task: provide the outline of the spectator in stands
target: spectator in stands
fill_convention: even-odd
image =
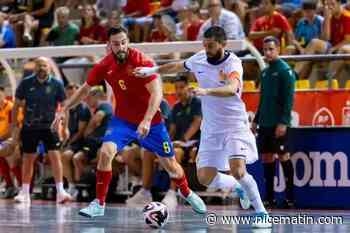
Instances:
[[[342,8],[341,4],[341,0],[325,0],[324,5],[324,29],[322,33],[322,39],[313,39],[305,49],[305,54],[326,54],[324,53],[337,54],[350,53],[350,11]],[[336,78],[340,80],[340,87],[344,86],[346,80],[340,75],[343,68],[345,64],[349,64],[349,62],[340,60],[338,61],[334,61],[330,63],[329,70],[325,76],[328,78]],[[307,79],[309,76],[311,66],[309,61],[308,61],[298,63],[295,69],[301,79]]]
[[[121,12],[114,10],[115,11],[111,11],[110,15],[109,15],[106,27],[108,31],[111,28],[115,27],[122,26],[122,17]]]
[[[12,48],[16,47],[16,39],[15,34],[12,28],[5,20],[6,14],[0,12],[0,48]]]
[[[294,72],[286,62],[279,58],[280,46],[277,37],[268,36],[263,41],[264,54],[269,66],[262,71],[260,79],[260,102],[252,126],[253,131],[258,133],[257,143],[259,152],[261,156],[264,168],[264,174],[266,185],[266,199],[269,206],[274,206],[274,193],[275,159],[275,154],[277,154],[281,163],[286,181],[286,199],[283,207],[287,207],[293,204],[294,199],[293,192],[293,184],[294,172],[288,148],[288,129],[291,123],[291,114],[293,106],[295,80],[295,76]],[[257,131],[257,124],[259,127]]]
[[[235,13],[240,19],[243,25],[246,26],[244,25],[245,21],[248,7],[248,3],[246,1],[242,0],[224,0],[224,6],[226,9],[231,11]]]
[[[74,155],[73,157],[74,173],[74,178],[75,182],[79,182],[84,170],[88,163],[95,159],[98,151],[102,144],[102,139],[107,129],[108,123],[112,116],[112,105],[108,102],[106,102],[106,94],[101,86],[97,86],[92,88],[87,99],[87,103],[93,112],[88,124],[84,132],[84,140],[80,143],[80,147]]]
[[[152,42],[162,42],[171,41],[175,39],[174,37],[174,33],[163,23],[162,19],[162,15],[158,14],[157,14],[153,16],[154,22],[154,28],[151,32],[149,41]]]
[[[189,41],[193,41],[197,40],[198,34],[201,27],[204,22],[200,17],[199,10],[199,5],[197,2],[193,2],[189,4],[182,7],[177,10],[177,16],[180,22],[176,25],[177,29],[176,36],[178,40]]]
[[[153,19],[151,18],[153,17],[147,17],[150,12],[150,0],[141,0],[137,1],[131,0],[127,0],[127,4],[126,5],[123,9],[125,16],[123,19],[123,22],[124,26],[128,28],[130,33],[129,32],[130,40],[133,42],[140,42],[145,41],[148,37],[148,32],[146,31],[141,30],[146,28],[143,26],[146,24],[151,24]]]
[[[100,25],[100,21],[96,14],[96,12],[93,5],[89,4],[83,6],[81,13],[81,17],[82,23],[80,29],[79,42],[84,45],[91,44],[98,44],[105,43],[107,40],[107,32],[105,28]]]
[[[252,25],[250,31],[248,38],[253,41],[255,46],[258,50],[262,52],[263,48],[263,39],[267,36],[275,36],[283,43],[282,41],[285,41],[285,45],[282,45],[282,54],[285,46],[291,44],[294,39],[293,31],[288,21],[285,16],[276,11],[276,0],[262,0],[260,5],[263,15],[255,20]]]
[[[79,36],[79,27],[69,21],[69,16],[70,12],[69,8],[65,7],[60,7],[56,9],[57,24],[53,27],[52,27],[47,36],[46,41],[51,45],[56,46],[71,45],[78,44]]]
[[[117,12],[121,11],[122,8],[126,6],[127,2],[127,0],[97,0],[96,3],[96,5],[99,17],[103,18],[110,17],[114,11],[118,11]]]
[[[301,54],[305,54],[304,48],[314,39],[321,38],[322,32],[323,22],[324,18],[316,13],[317,6],[317,2],[314,0],[304,0],[302,4],[302,8],[304,17],[299,20],[294,31],[295,36],[295,40],[293,41],[296,51],[294,52],[290,52],[291,54],[296,52]]]
[[[82,146],[83,138],[85,130],[91,117],[90,111],[88,107],[85,103],[81,103],[69,111],[69,115],[65,123],[65,130],[69,132],[69,138],[66,142],[64,147],[64,151],[62,155],[63,170],[63,174],[66,178],[68,182],[68,192],[75,198],[77,193],[75,187],[75,182],[73,178],[73,162],[72,164],[73,155],[78,152],[78,151]],[[75,84],[70,84],[66,86],[66,95],[69,99],[77,90],[79,86]]]
[[[16,97],[14,107],[12,113],[12,123],[11,128],[12,136],[15,141],[21,140],[23,153],[22,182],[22,188],[20,192],[14,199],[18,202],[30,204],[30,185],[32,180],[33,168],[36,157],[36,150],[40,140],[43,142],[47,150],[56,184],[57,194],[56,199],[57,203],[63,203],[71,200],[71,196],[63,188],[62,166],[59,149],[60,143],[57,132],[53,131],[51,128],[52,121],[54,120],[57,108],[65,99],[63,84],[52,76],[52,69],[47,58],[40,57],[35,60],[35,74],[22,80],[16,90]],[[19,125],[16,117],[18,113],[19,108],[24,108],[24,120],[21,132],[19,132]]]
[[[40,42],[43,38],[45,34],[45,30],[47,30],[52,26],[54,19],[54,0],[40,0],[36,1],[22,1],[16,2],[16,14],[10,16],[10,21],[14,22],[18,22],[24,25],[23,40],[30,45],[38,46]],[[22,33],[19,34],[22,35]]]
[[[245,33],[244,33],[242,24],[240,20],[236,14],[227,10],[222,8],[222,4],[220,0],[209,0],[208,3],[208,10],[210,18],[201,26],[198,36],[197,40],[202,40],[204,32],[210,27],[215,25],[218,26],[222,27],[225,31],[228,39],[244,39],[245,37]]]

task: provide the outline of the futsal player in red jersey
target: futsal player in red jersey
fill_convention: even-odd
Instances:
[[[200,197],[189,189],[186,177],[182,168],[177,162],[175,158],[172,144],[159,110],[162,95],[161,80],[156,75],[152,75],[144,79],[134,77],[134,68],[143,66],[154,67],[154,62],[137,49],[128,47],[129,40],[127,34],[127,30],[122,27],[117,28],[111,28],[108,33],[110,53],[96,65],[91,70],[86,81],[80,89],[63,105],[61,113],[57,115],[53,126],[57,128],[61,119],[67,116],[69,109],[79,102],[88,94],[91,87],[99,84],[104,80],[112,87],[117,104],[114,116],[110,122],[104,138],[102,148],[100,149],[96,177],[96,199],[91,202],[89,206],[80,210],[79,214],[88,217],[103,216],[105,208],[105,200],[112,174],[112,161],[117,152],[122,151],[124,147],[132,141],[137,140],[143,148],[155,153],[158,157],[161,164],[167,171],[178,187],[181,195],[192,207],[195,212],[203,214],[206,212],[206,206]]]

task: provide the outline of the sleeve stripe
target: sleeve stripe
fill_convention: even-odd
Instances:
[[[187,71],[191,71],[191,68],[190,70],[186,64],[186,61],[184,61],[184,67]]]

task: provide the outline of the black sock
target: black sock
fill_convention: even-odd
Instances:
[[[266,192],[266,196],[265,200],[272,202],[274,198],[274,184],[275,166],[275,162],[271,163],[263,163],[264,169],[264,173]]]
[[[281,163],[283,170],[286,182],[286,196],[288,200],[294,200],[293,190],[294,182],[293,183],[294,175],[294,171],[292,163],[290,159],[289,160],[281,162]]]

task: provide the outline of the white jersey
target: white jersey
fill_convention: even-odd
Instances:
[[[241,98],[243,86],[243,69],[241,61],[235,54],[225,51],[225,56],[221,63],[215,65],[208,63],[207,56],[205,51],[200,51],[185,61],[184,65],[187,70],[194,73],[198,83],[201,88],[215,88],[224,86],[227,82],[224,80],[220,80],[220,75],[218,74],[222,71],[227,75],[237,71],[240,82],[240,87],[235,95],[230,97],[201,96],[202,110],[203,118],[201,126],[201,130],[203,134],[212,134],[238,131],[248,129],[248,117],[244,103]]]

